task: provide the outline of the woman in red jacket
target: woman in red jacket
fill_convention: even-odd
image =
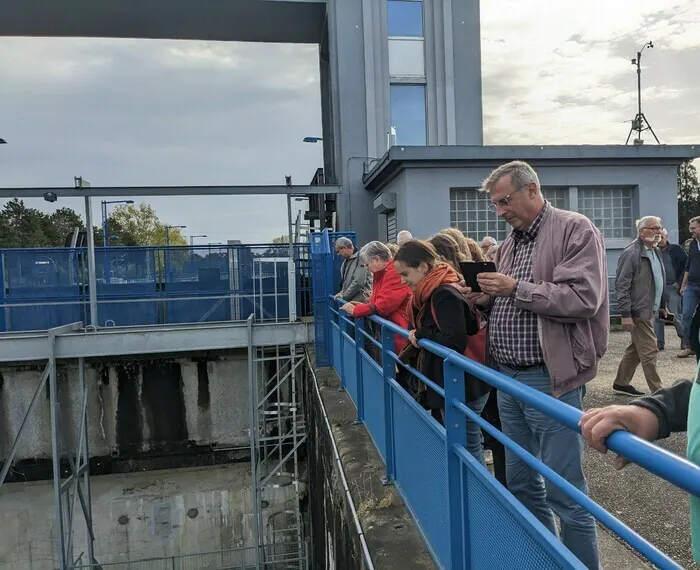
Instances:
[[[408,286],[403,283],[394,266],[391,252],[386,245],[378,241],[372,241],[363,246],[359,253],[360,259],[373,275],[373,282],[371,295],[368,303],[347,303],[340,308],[349,315],[357,318],[375,315],[386,319],[403,328],[408,328],[407,306],[412,293]],[[407,343],[406,339],[395,334],[395,354],[399,353]]]

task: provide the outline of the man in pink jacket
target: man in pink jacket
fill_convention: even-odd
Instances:
[[[493,305],[489,321],[490,353],[497,369],[514,379],[581,410],[582,406],[582,386],[596,376],[598,362],[605,352],[609,333],[609,314],[606,255],[601,233],[584,215],[555,208],[544,199],[536,173],[527,163],[516,161],[499,167],[484,181],[484,190],[490,193],[493,210],[514,228],[497,253],[498,272],[479,274],[478,281],[484,294],[475,297],[476,303]],[[506,475],[509,490],[547,527],[556,534],[554,512],[561,519],[561,541],[589,568],[599,569],[596,527],[593,517],[564,493],[548,483],[513,453],[506,449]],[[583,441],[580,435],[561,425],[546,415],[499,390],[499,409],[504,433],[583,492],[588,490],[582,466]]]

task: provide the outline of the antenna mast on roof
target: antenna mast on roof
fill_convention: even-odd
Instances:
[[[643,131],[649,130],[658,144],[660,144],[659,140],[642,111],[641,94],[641,58],[643,50],[647,47],[653,48],[653,42],[649,40],[637,53],[637,57],[631,60],[631,63],[636,66],[637,72],[637,82],[638,110],[636,116],[632,121],[630,130],[625,144],[628,144],[633,131],[637,131],[637,136],[634,140],[634,145],[642,145],[644,142],[641,136]]]

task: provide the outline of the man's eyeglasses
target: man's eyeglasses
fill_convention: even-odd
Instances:
[[[489,210],[496,212],[499,207],[506,207],[512,202],[512,198],[514,194],[522,191],[528,187],[523,187],[518,189],[506,196],[497,200],[492,202],[489,206]]]
[[[659,226],[655,226],[651,227],[646,227],[641,229],[648,230],[655,232],[661,232],[662,230],[663,229]]]

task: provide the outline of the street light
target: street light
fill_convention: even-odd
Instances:
[[[314,144],[324,140],[323,139],[322,137],[308,136],[303,138],[303,142],[308,143],[312,143]]]
[[[1,138],[0,139],[0,144],[7,144],[7,141]]]
[[[186,229],[187,226],[183,225],[166,225],[165,228],[165,246],[168,247],[169,245],[169,229],[173,228],[174,229]]]
[[[190,236],[190,246],[193,246],[194,244],[194,239],[197,238],[205,238],[209,237],[205,234],[198,234]]]
[[[113,201],[101,201],[102,214],[103,230],[103,234],[104,248],[109,246],[110,237],[108,233],[108,223],[107,206],[110,204],[134,204],[134,200],[117,200]]]

